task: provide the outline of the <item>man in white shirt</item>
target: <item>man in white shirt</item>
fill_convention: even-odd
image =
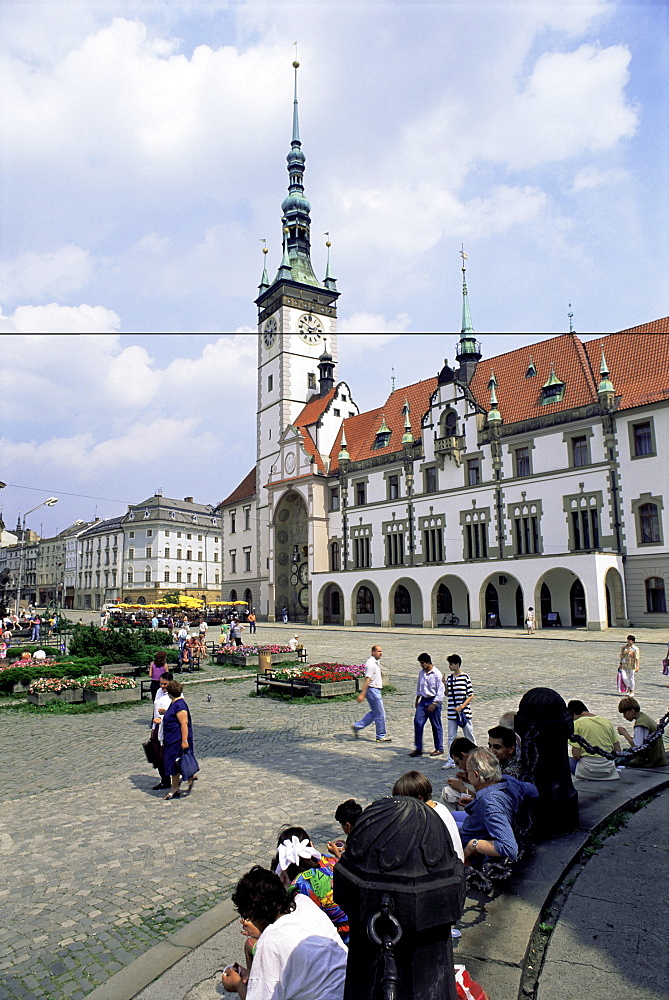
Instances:
[[[418,678],[416,692],[414,726],[415,748],[408,756],[415,757],[422,755],[423,751],[423,732],[427,719],[431,724],[435,750],[429,755],[434,757],[443,756],[444,749],[443,734],[443,728],[441,718],[442,706],[445,695],[445,689],[441,672],[433,666],[430,655],[426,653],[421,653],[418,658],[421,668]]]
[[[376,730],[376,742],[391,742],[391,738],[386,734],[386,721],[382,695],[383,682],[380,664],[382,650],[380,646],[374,645],[371,651],[371,657],[366,661],[363,687],[356,699],[360,704],[366,697],[371,710],[360,720],[352,725],[352,731],[355,738],[359,738],[359,731],[374,722]]]
[[[156,693],[153,708],[152,731],[151,736],[159,763],[159,772],[161,776],[161,782],[152,788],[156,790],[171,787],[170,777],[165,775],[162,767],[164,738],[163,733],[163,717],[172,702],[166,690],[168,682],[173,679],[173,674],[166,671],[161,675],[159,682],[160,686]]]
[[[222,982],[226,992],[235,992],[243,1000],[343,1000],[347,957],[347,949],[329,918],[310,898],[302,894],[290,896],[274,873],[255,865],[238,883],[232,900],[241,917],[250,921],[260,932],[251,969],[247,970],[236,963],[224,970]]]

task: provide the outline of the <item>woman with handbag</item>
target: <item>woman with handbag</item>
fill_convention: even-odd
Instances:
[[[182,695],[183,689],[181,684],[173,680],[165,686],[172,703],[163,717],[164,759],[164,774],[171,778],[171,791],[164,797],[167,801],[181,796],[180,787],[182,776],[187,779],[189,793],[192,789],[198,767],[193,754],[193,732],[190,711]]]

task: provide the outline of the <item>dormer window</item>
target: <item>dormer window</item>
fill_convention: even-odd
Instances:
[[[193,514],[191,518],[191,519],[193,523],[197,523],[197,515]]]
[[[384,448],[388,446],[390,442],[392,432],[388,426],[384,414],[382,420],[382,422],[376,434],[375,440],[372,447],[375,450]]]
[[[145,519],[150,517],[150,513],[148,509],[145,509],[144,516]]]
[[[537,375],[537,370],[532,358],[530,356],[529,364],[525,376],[527,378],[533,377]]]
[[[174,511],[170,511],[170,513],[169,515],[172,520],[176,519],[176,515]]]
[[[549,377],[542,387],[541,394],[541,405],[545,405],[562,401],[566,390],[566,384],[560,380],[556,374],[553,366],[551,366],[551,372]]]

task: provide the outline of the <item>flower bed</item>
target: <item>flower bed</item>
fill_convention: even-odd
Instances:
[[[352,694],[359,690],[359,679],[364,675],[364,665],[352,665],[325,663],[320,663],[309,666],[281,668],[272,671],[267,680],[270,691],[290,693],[297,697],[308,694],[321,698],[332,697],[345,694]],[[263,683],[259,674],[258,676],[259,683]]]
[[[84,699],[82,680],[64,677],[62,678],[40,678],[30,683],[28,690],[28,702],[40,706],[44,706],[50,701],[56,700],[68,703],[81,703]]]
[[[215,653],[216,661],[219,665],[229,665],[258,668],[261,653],[270,655],[272,665],[296,659],[297,653],[288,646],[284,645],[250,646],[238,646],[229,644],[220,647]]]
[[[99,705],[104,705],[140,701],[141,697],[141,690],[133,679],[126,676],[89,677],[84,685],[83,700],[87,703],[93,703]]]

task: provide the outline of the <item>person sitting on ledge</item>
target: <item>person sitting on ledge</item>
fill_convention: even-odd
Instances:
[[[242,1000],[267,1000],[271,998],[308,998],[312,1000],[343,1000],[347,950],[330,920],[307,896],[300,894],[291,897],[276,874],[255,865],[237,884],[231,899],[242,920],[252,922],[255,931],[260,933],[250,971],[236,963],[225,969],[221,980],[226,992],[236,992]]]
[[[503,775],[509,775],[516,778],[522,778],[520,766],[520,753],[517,749],[516,735],[513,730],[499,725],[488,730],[488,748],[498,760]]]
[[[583,738],[589,743],[609,752],[620,754],[621,750],[620,741],[616,739],[616,734],[612,723],[605,718],[589,712],[586,705],[581,700],[570,700],[567,707],[574,718],[574,734]],[[612,780],[619,779],[619,774],[614,760],[590,753],[576,744],[571,744],[570,770],[578,779],[595,780]]]
[[[634,722],[634,735],[632,736],[624,726],[618,726],[618,733],[626,739],[630,746],[641,746],[647,737],[657,730],[657,724],[647,715],[640,710],[640,705],[636,699],[628,695],[622,698],[618,705],[618,710],[628,722]],[[662,737],[658,737],[643,751],[627,761],[627,766],[645,768],[665,766],[667,762]]]
[[[352,798],[340,803],[335,812],[334,818],[340,825],[346,837],[349,836],[363,811],[363,807]],[[341,858],[345,847],[345,842],[341,840],[337,840],[328,842],[327,848],[331,855],[338,860]]]
[[[428,778],[421,772],[412,770],[399,777],[392,788],[392,796],[404,796],[416,798],[435,810],[443,822],[456,855],[464,862],[464,856],[457,826],[451,812],[441,803],[435,802],[432,798],[432,785]]]
[[[456,737],[449,747],[450,757],[459,769],[454,777],[447,779],[447,783],[442,790],[441,797],[441,802],[452,812],[463,809],[473,799],[475,792],[472,786],[467,783],[467,775],[466,771],[468,754],[477,747],[472,741],[465,737]]]
[[[467,777],[477,793],[474,799],[466,808],[464,814],[455,814],[456,822],[459,822],[466,864],[476,854],[494,858],[502,857],[517,860],[519,850],[513,826],[524,800],[538,798],[536,785],[508,776],[503,776],[497,758],[487,749],[479,748],[470,752],[467,759]]]

